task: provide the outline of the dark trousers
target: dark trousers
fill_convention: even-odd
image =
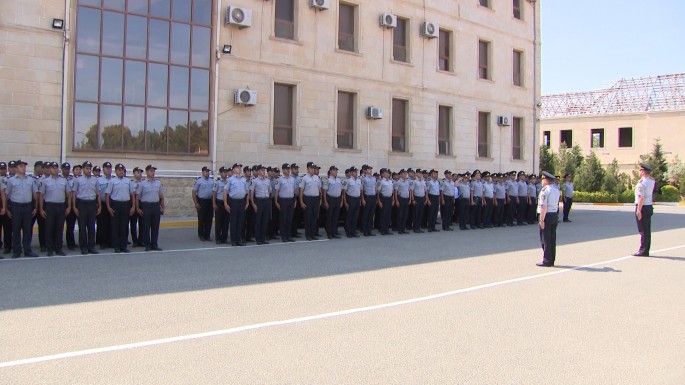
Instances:
[[[334,197],[327,195],[327,199],[328,205],[326,221],[326,231],[329,238],[338,234],[338,222],[340,214],[340,207],[342,196]]]
[[[215,211],[215,240],[218,242],[228,242],[229,216],[229,215],[224,206],[223,200],[217,200],[217,208]]]
[[[316,237],[317,228],[318,222],[318,217],[320,209],[320,196],[303,196],[303,200],[305,205],[304,212],[305,238],[310,239]]]
[[[279,231],[280,223],[280,211],[275,205],[274,199],[271,199],[271,217],[269,223],[269,229],[268,234],[271,239],[275,239],[276,235]]]
[[[483,225],[486,227],[492,227],[493,213],[494,205],[493,201],[495,200],[492,198],[487,198],[486,196],[485,201],[485,205],[482,210],[483,212]]]
[[[3,237],[2,242],[3,240],[4,245],[3,245],[6,251],[10,251],[12,248],[12,221],[7,214],[0,216],[0,222],[1,230],[3,233]]]
[[[141,228],[142,234],[142,242],[146,247],[157,248],[158,246],[158,240],[161,217],[161,207],[159,202],[140,202],[142,212],[143,211]]]
[[[482,228],[481,216],[482,214],[482,196],[475,197],[474,195],[473,199],[474,203],[470,208],[470,224],[472,228]]]
[[[111,228],[112,232],[111,236],[112,244],[115,250],[120,250],[127,249],[128,243],[129,221],[131,205],[131,201],[115,201],[110,199],[110,205],[114,212],[114,213],[111,217]]]
[[[357,224],[359,215],[360,207],[360,197],[353,197],[348,195],[346,199],[347,199],[348,208],[346,212],[345,225],[345,231],[347,236],[356,235],[357,231]]]
[[[504,198],[502,199],[497,199],[497,205],[494,210],[495,211],[494,216],[494,224],[499,227],[503,225],[504,223],[504,216],[506,204],[506,199]]]
[[[382,204],[380,215],[380,219],[379,228],[381,234],[388,234],[390,230],[391,221],[392,217],[392,196],[388,197],[381,195],[380,200]]]
[[[545,216],[545,228],[540,230],[540,239],[543,252],[543,263],[551,265],[555,264],[556,250],[556,231],[558,223],[558,214],[548,212]]]
[[[23,248],[24,253],[28,253],[32,252],[31,248],[32,236],[32,219],[33,203],[20,204],[14,203],[11,205],[12,221],[12,235],[13,255],[18,257],[21,253]]]
[[[212,223],[213,217],[213,202],[211,198],[205,199],[197,198],[200,207],[197,211],[198,217],[198,235],[201,239],[205,240],[209,240],[211,236]]]
[[[470,198],[459,198],[458,202],[459,214],[459,226],[463,231],[466,227],[469,221]]]
[[[537,203],[537,199],[535,198],[531,198],[531,203],[528,205],[526,215],[527,222],[530,224],[534,224],[536,223]]]
[[[519,202],[517,208],[517,224],[521,225],[525,223],[525,216],[528,204],[527,203],[527,197],[519,197]]]
[[[293,212],[293,220],[291,228],[291,236],[299,235],[298,234],[298,230],[301,223],[304,217],[304,213],[302,208],[301,205],[296,204],[296,205]]]
[[[31,227],[33,227],[37,222],[38,226],[38,234],[39,244],[41,249],[46,249],[46,228],[45,219],[38,212],[32,219]]]
[[[129,223],[131,239],[133,245],[140,245],[142,241],[141,240],[139,227],[141,223],[142,219],[138,213],[134,211],[134,215],[129,216]]]
[[[243,234],[243,238],[247,241],[251,241],[254,237],[255,223],[256,217],[255,212],[251,205],[248,205],[247,209],[245,209],[244,221]]]
[[[231,210],[230,215],[230,235],[231,243],[234,245],[240,244],[244,233],[245,217],[246,211],[245,206],[246,202],[246,198],[236,199],[229,198],[229,205]]]
[[[441,207],[441,213],[442,229],[445,230],[450,228],[452,224],[452,218],[454,210],[455,196],[450,196],[444,195],[444,199],[445,203]]]
[[[46,213],[45,224],[45,228],[46,244],[47,250],[52,252],[57,251],[61,251],[63,246],[63,235],[65,220],[66,203],[55,203],[45,202],[45,206],[44,208]]]
[[[436,230],[437,217],[440,206],[440,199],[439,195],[435,195],[429,194],[429,200],[431,204],[429,207],[428,220],[427,227],[429,231]]]
[[[112,241],[111,236],[112,232],[111,227],[111,217],[106,209],[106,206],[104,202],[102,202],[102,208],[100,214],[96,218],[97,227],[96,232],[96,243],[103,248],[107,248],[112,246]]]
[[[295,198],[280,198],[279,196],[278,202],[280,207],[279,214],[279,232],[282,240],[287,240],[291,239],[293,222],[294,211],[295,207]]]
[[[640,236],[640,248],[637,253],[649,255],[651,244],[651,218],[653,214],[653,205],[643,205],[641,211],[642,215],[642,219],[640,221],[636,216],[636,221],[638,229]],[[637,211],[637,205],[636,208]]]
[[[517,203],[517,201],[518,197],[510,197],[510,202],[506,204],[506,224],[509,226],[513,226],[514,222],[515,214]]]
[[[424,211],[426,206],[424,203],[425,201],[425,197],[415,197],[415,202],[413,216],[412,220],[413,222],[413,231],[420,231],[421,229],[422,219],[424,215]]]
[[[563,221],[568,221],[569,219],[569,215],[573,202],[573,198],[565,197],[563,200]]]
[[[398,197],[399,205],[397,212],[397,226],[396,224],[397,230],[401,233],[405,233],[407,229],[407,223],[409,215],[409,198]]]
[[[76,247],[76,242],[74,233],[76,224],[78,219],[72,208],[72,211],[67,215],[65,219],[66,227],[65,237],[67,246],[70,248]]]
[[[364,197],[366,205],[364,206],[362,216],[362,229],[365,236],[372,233],[374,218],[375,211],[376,207],[376,195],[365,195]]]
[[[78,214],[79,234],[79,244],[82,252],[94,250],[96,241],[95,230],[97,204],[95,200],[89,201],[77,200],[76,205],[79,212]]]
[[[254,198],[255,203],[257,207],[255,214],[255,238],[257,242],[265,242],[268,237],[268,229],[271,212],[271,199],[267,197],[268,198]]]

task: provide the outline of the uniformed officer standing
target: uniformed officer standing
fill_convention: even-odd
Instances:
[[[527,194],[529,202],[528,203],[528,207],[526,215],[526,219],[528,224],[535,224],[536,218],[537,197],[536,192],[536,175],[532,174],[528,176],[529,182],[528,180],[527,190],[528,190]]]
[[[45,219],[47,255],[52,257],[56,254],[60,256],[66,255],[63,251],[63,235],[65,220],[65,216],[71,212],[71,185],[67,179],[59,175],[59,166],[57,162],[43,165],[51,170],[51,177],[43,179],[40,190],[40,215]]]
[[[102,175],[98,177],[99,193],[100,206],[104,208],[97,216],[96,243],[103,249],[112,247],[112,240],[111,217],[108,211],[106,210],[105,195],[107,188],[112,178],[112,164],[109,162],[104,162],[102,168]]]
[[[556,231],[558,223],[558,214],[559,192],[552,184],[555,177],[550,173],[543,171],[543,186],[538,201],[539,222],[540,232],[540,237],[543,253],[543,261],[536,266],[546,267],[554,266],[556,255]]]
[[[362,230],[364,236],[375,236],[372,230],[373,229],[374,217],[377,199],[377,181],[373,174],[373,168],[368,165],[363,165],[362,170],[363,176],[361,177],[362,185],[362,195],[361,199],[362,209]]]
[[[12,220],[13,250],[13,254],[12,258],[20,258],[23,246],[24,255],[28,257],[38,257],[31,249],[32,235],[32,217],[36,215],[38,201],[37,197],[38,187],[34,179],[26,175],[26,167],[27,163],[21,160],[15,162],[17,169],[16,175],[8,179],[6,189],[6,197],[11,203],[9,206],[9,215]]]
[[[79,244],[82,254],[100,254],[95,248],[96,239],[95,234],[95,229],[96,217],[101,211],[98,179],[92,174],[93,166],[91,162],[87,161],[82,164],[83,174],[79,177],[74,179],[72,195],[72,207],[78,219],[79,229]]]
[[[442,229],[445,231],[452,231],[451,224],[452,226],[452,218],[454,210],[455,194],[454,182],[452,178],[452,173],[449,169],[444,172],[445,178],[441,182],[440,191],[441,213]]]
[[[213,200],[212,200],[215,184],[214,180],[210,177],[210,169],[205,166],[202,169],[202,176],[197,178],[192,188],[192,197],[198,217],[198,236],[201,241],[211,241],[211,232],[213,217]]]
[[[243,234],[243,238],[245,242],[252,242],[254,237],[255,223],[256,218],[254,210],[251,205],[249,199],[249,188],[253,179],[257,178],[257,169],[258,165],[253,165],[253,167],[247,166],[246,165],[244,169],[245,179],[248,187],[247,206],[245,213],[245,224],[243,228],[244,232]]]
[[[527,208],[529,201],[528,196],[528,192],[526,180],[526,176],[525,172],[521,171],[518,174],[518,180],[517,184],[518,188],[518,195],[517,218],[517,225],[521,226],[526,225],[525,217]]]
[[[38,236],[40,248],[40,251],[45,252],[47,249],[46,245],[45,228],[45,219],[38,212],[32,219],[32,228],[37,222],[38,226]],[[44,163],[43,161],[36,161],[34,164],[34,170],[33,174],[29,174],[30,177],[34,179],[38,189],[40,191],[43,179],[45,178],[44,173],[45,175],[44,168],[49,170],[50,168],[51,162],[45,162],[47,164],[43,167]],[[39,207],[38,201],[33,202],[35,207]]]
[[[470,223],[471,229],[481,229],[483,228],[481,220],[482,218],[482,209],[484,204],[483,193],[483,186],[481,178],[481,174],[480,170],[474,170],[473,174],[473,178],[470,183],[471,193],[471,205],[470,210],[471,218]]]
[[[491,175],[489,171],[484,171],[482,175],[484,179],[482,182],[483,192],[483,222],[482,224],[484,228],[492,228],[493,211],[494,207],[494,186]]]
[[[349,169],[350,175],[343,183],[343,200],[346,211],[345,224],[345,230],[347,238],[353,238],[358,237],[357,230],[357,226],[360,208],[362,191],[362,182],[357,176],[358,169],[353,166]]]
[[[232,166],[233,174],[227,181],[226,185],[223,192],[224,207],[230,216],[230,236],[232,246],[244,246],[242,238],[244,232],[245,218],[245,211],[249,203],[247,199],[248,189],[248,185],[242,170],[242,165],[236,163]]]
[[[397,225],[397,230],[399,234],[408,234],[407,229],[407,222],[409,214],[409,209],[411,198],[410,182],[408,179],[408,172],[404,169],[399,170],[399,179],[394,184],[396,203],[398,208]]]
[[[288,163],[284,163],[282,166],[283,175],[276,180],[275,186],[274,197],[275,205],[279,211],[279,231],[282,242],[295,242],[292,238],[293,214],[294,216],[296,186],[294,177],[290,176],[291,167]]]
[[[105,200],[108,212],[111,218],[111,227],[112,231],[111,238],[115,253],[123,252],[128,253],[128,243],[129,221],[131,215],[136,211],[135,202],[135,194],[137,185],[131,183],[131,180],[125,177],[125,166],[120,163],[115,166],[116,176],[109,181],[105,194]]]
[[[301,177],[299,174],[299,167],[295,162],[290,165],[291,169],[291,175],[294,179],[296,188],[295,195],[296,196],[294,212],[293,217],[293,223],[291,227],[291,238],[298,238],[302,235],[298,232],[299,226],[302,222],[304,216],[302,207],[298,204],[299,200],[299,188]]]
[[[564,181],[561,187],[562,196],[563,200],[563,222],[572,222],[569,218],[569,214],[572,206],[574,193],[574,186],[572,182],[571,174],[564,174]]]
[[[165,200],[163,188],[161,181],[155,178],[155,172],[157,168],[151,165],[147,165],[145,169],[146,173],[146,179],[139,184],[136,191],[136,206],[139,214],[142,218],[142,223],[141,227],[142,235],[142,241],[148,251],[152,250],[157,251],[162,251],[158,244],[159,229],[162,215],[164,214],[165,206]]]
[[[255,215],[255,237],[257,245],[270,244],[267,240],[268,234],[268,228],[271,211],[271,182],[266,176],[266,168],[262,165],[257,166],[258,176],[251,181],[250,188],[250,199]]]
[[[133,247],[143,247],[140,228],[142,224],[142,217],[138,213],[137,206],[136,209],[130,217],[129,219],[130,227],[131,241]],[[134,192],[134,197],[139,185],[142,181],[142,174],[143,170],[138,167],[133,167],[133,178],[131,181],[131,186]],[[132,205],[138,204],[133,200]]]
[[[0,162],[0,192],[1,196],[0,203],[0,233],[2,233],[2,238],[0,238],[0,248],[4,247],[4,253],[8,255],[11,251],[11,221],[7,214],[8,209],[7,206],[7,201],[5,193],[7,180],[7,164],[4,162]]]
[[[470,220],[470,216],[471,196],[471,186],[469,180],[469,174],[465,172],[462,176],[461,180],[457,182],[457,186],[459,194],[458,204],[459,216],[459,224],[460,230],[468,230],[467,224],[468,224]]]
[[[327,209],[326,223],[325,227],[328,239],[340,238],[338,232],[338,221],[340,213],[340,210],[343,204],[342,193],[342,183],[338,177],[338,168],[335,166],[330,166],[327,177],[323,181],[322,187],[323,193],[323,207]]]
[[[506,183],[507,198],[506,217],[506,226],[514,226],[514,221],[515,217],[516,209],[519,203],[518,190],[518,184],[516,180],[516,172],[512,170],[509,174],[509,179]]]
[[[424,214],[425,207],[429,204],[426,182],[423,178],[423,174],[420,169],[417,168],[415,175],[416,179],[410,184],[411,198],[410,204],[414,207],[414,211],[412,220],[413,224],[413,233],[423,233],[421,226]]]
[[[213,206],[215,213],[215,239],[217,244],[224,244],[228,243],[229,216],[224,206],[223,196],[223,192],[228,181],[227,182],[229,169],[223,166],[219,168],[220,177],[215,181],[212,198],[213,200]]]
[[[307,174],[301,178],[299,190],[300,203],[304,211],[305,231],[305,236],[307,240],[319,240],[316,236],[320,201],[321,181],[319,177],[315,175],[316,165],[312,162],[307,162]]]
[[[505,223],[504,216],[506,204],[506,188],[503,174],[495,174],[497,180],[494,186],[494,191],[495,199],[494,203],[495,207],[494,222],[495,227],[504,227]]]
[[[655,186],[655,180],[649,175],[652,169],[647,163],[641,162],[639,171],[641,178],[635,188],[635,209],[636,221],[640,238],[640,247],[637,252],[632,255],[636,256],[649,256],[651,244],[651,218],[653,214],[653,193]]]
[[[65,232],[65,237],[67,248],[70,250],[75,250],[77,245],[76,243],[74,234],[77,217],[74,211],[73,200],[70,193],[74,191],[74,181],[76,177],[81,175],[82,170],[82,166],[77,164],[73,167],[74,175],[70,175],[71,167],[70,163],[66,162],[61,164],[61,173],[60,177],[65,179],[69,185],[70,195],[69,204],[71,208],[70,212],[66,215],[65,220],[66,227]]]
[[[381,211],[380,216],[379,230],[381,235],[390,235],[394,233],[390,232],[392,208],[395,202],[394,189],[393,183],[390,179],[390,171],[386,168],[382,168],[380,171],[381,178],[378,182],[378,193],[377,204]]]
[[[440,183],[437,178],[438,178],[438,174],[437,170],[433,169],[429,172],[430,178],[427,182],[427,192],[429,200],[428,203],[429,211],[428,218],[428,222],[427,226],[428,232],[436,232],[440,230],[436,229],[437,217],[439,211],[440,205]]]

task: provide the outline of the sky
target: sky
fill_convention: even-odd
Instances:
[[[541,4],[542,82],[542,95],[579,91],[588,91],[609,87],[619,79],[680,73],[685,73],[685,0],[542,0]]]

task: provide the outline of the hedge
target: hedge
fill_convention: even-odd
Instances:
[[[635,200],[633,191],[627,190],[620,194],[616,194],[605,192],[587,192],[575,191],[573,199],[574,202],[591,203],[634,203]],[[653,199],[657,202],[680,202],[681,198],[677,189],[672,186],[665,186],[662,190],[662,194],[655,194]]]

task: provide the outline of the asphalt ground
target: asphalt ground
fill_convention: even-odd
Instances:
[[[0,384],[641,384],[685,384],[685,208],[657,207],[653,220],[652,257],[629,257],[639,244],[631,207],[579,207],[571,213],[572,223],[559,224],[556,268],[537,268],[541,254],[536,226],[373,237],[233,248],[198,241],[194,228],[163,228],[159,244],[166,251],[10,260],[0,260]]]

